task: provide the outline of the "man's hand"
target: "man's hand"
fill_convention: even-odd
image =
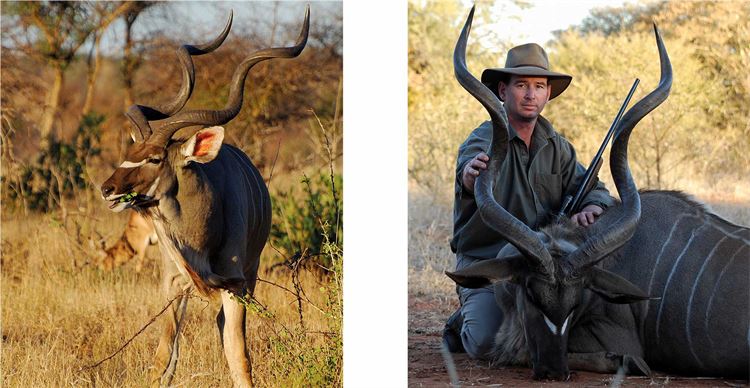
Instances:
[[[489,161],[489,157],[485,153],[481,152],[468,162],[465,166],[462,173],[462,183],[465,190],[472,193],[474,192],[474,186],[475,180],[482,170],[487,170],[487,162]]]
[[[595,222],[597,217],[603,213],[603,209],[596,205],[587,205],[579,213],[572,215],[571,219],[579,225],[582,226],[589,226]]]

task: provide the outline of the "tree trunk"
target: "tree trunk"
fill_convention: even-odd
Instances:
[[[112,12],[107,14],[105,9],[100,12],[107,16],[102,16],[99,24],[94,32],[93,53],[93,66],[89,61],[89,67],[87,76],[87,85],[85,99],[82,109],[82,117],[90,112],[93,104],[95,85],[101,65],[100,44],[102,35],[105,33],[111,23],[116,20],[119,16],[130,11],[135,6],[133,3],[121,2]]]
[[[64,81],[64,68],[60,66],[54,66],[54,79],[53,84],[48,93],[41,121],[40,130],[40,146],[41,150],[48,150],[51,138],[53,126],[57,117],[61,95],[62,86]]]
[[[101,32],[95,33],[93,52],[93,65],[90,64],[87,76],[87,85],[85,95],[85,100],[82,109],[82,117],[90,113],[93,102],[95,85],[100,68],[101,61],[100,50]]]
[[[132,48],[133,44],[131,30],[132,32],[132,27],[138,15],[138,13],[127,15],[125,19],[126,25],[125,34],[125,38],[122,73],[124,81],[125,90],[124,107],[125,112],[132,105],[134,100],[133,95],[133,79],[135,68],[135,60],[132,56]]]

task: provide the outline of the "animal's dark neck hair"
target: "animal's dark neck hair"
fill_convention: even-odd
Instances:
[[[504,313],[503,321],[496,335],[494,348],[489,358],[492,364],[503,366],[507,365],[526,366],[531,366],[526,340],[523,327],[519,313],[515,305],[515,291],[516,285],[510,283],[506,283],[502,285],[495,285],[495,293],[502,292],[502,295],[496,295],[496,299]]]
[[[639,194],[663,194],[671,196],[688,203],[688,204],[704,213],[713,213],[705,204],[697,200],[692,196],[688,194],[678,190],[657,190],[645,189],[643,190],[639,190]]]
[[[582,242],[586,235],[585,228],[579,226],[573,221],[568,218],[562,218],[562,219],[551,222],[538,229],[555,240],[555,238],[564,239],[571,242]]]

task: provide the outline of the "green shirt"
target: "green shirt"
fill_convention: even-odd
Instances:
[[[585,169],[576,159],[575,150],[569,142],[556,132],[547,120],[540,116],[533,131],[530,150],[513,129],[509,127],[509,151],[494,185],[494,197],[505,209],[534,230],[550,221],[551,215],[559,211],[564,195],[574,195],[585,173]],[[474,130],[459,149],[456,172],[454,212],[454,232],[450,247],[454,253],[481,259],[494,258],[501,248],[507,243],[496,231],[485,224],[477,210],[473,194],[463,188],[461,177],[465,165],[480,152],[488,153],[492,134],[492,124],[489,120]],[[613,199],[601,181],[584,199],[580,208],[590,204],[598,205],[604,209],[613,204]]]

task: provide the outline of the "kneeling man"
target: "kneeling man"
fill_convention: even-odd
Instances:
[[[508,53],[505,67],[486,69],[482,75],[482,82],[498,95],[507,113],[509,128],[509,150],[494,187],[494,197],[507,211],[533,229],[550,221],[550,216],[559,210],[564,196],[574,194],[585,173],[585,168],[577,162],[575,151],[571,144],[554,130],[550,122],[540,115],[547,102],[561,94],[571,82],[572,76],[550,71],[547,55],[540,45],[526,44],[512,48]],[[475,178],[487,168],[489,157],[484,151],[489,149],[492,133],[491,121],[487,121],[474,130],[459,149],[456,174],[454,212],[454,233],[450,246],[457,259],[456,270],[462,269],[479,260],[494,258],[506,242],[480,218],[473,195]],[[443,334],[443,341],[451,352],[467,352],[472,358],[487,359],[494,345],[494,339],[503,318],[495,299],[492,287],[477,289],[457,287],[461,306],[449,319]],[[583,227],[592,224],[613,201],[603,184],[599,183],[583,200],[580,210],[570,218]]]

